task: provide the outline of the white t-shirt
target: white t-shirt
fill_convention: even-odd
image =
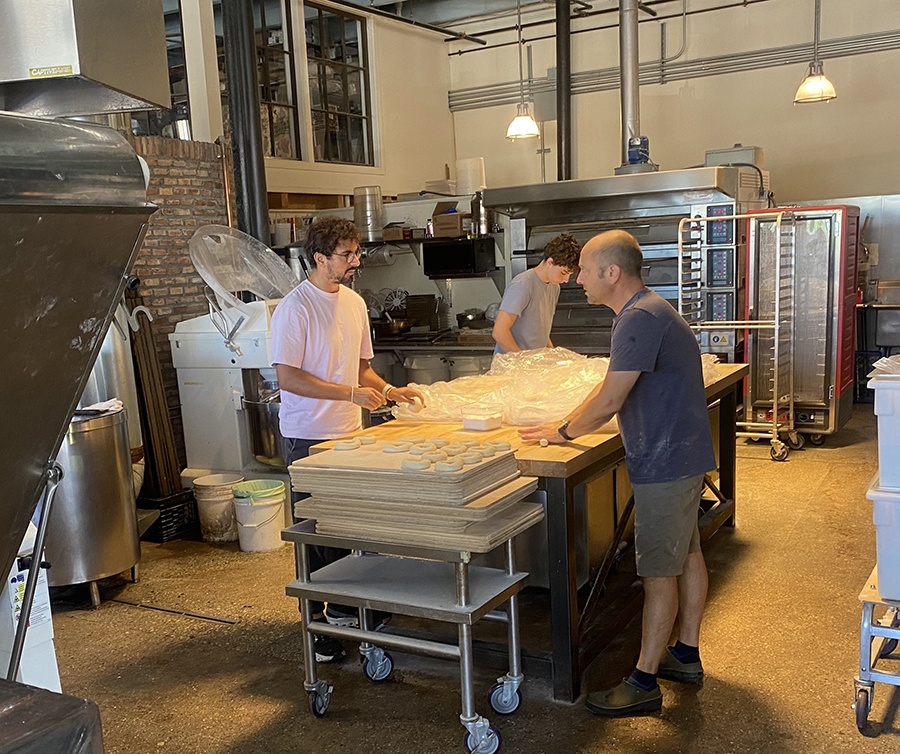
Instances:
[[[366,305],[358,294],[342,285],[336,293],[327,293],[305,279],[278,304],[271,321],[273,365],[280,364],[298,368],[324,381],[357,387],[360,359],[372,359],[373,351]],[[298,439],[330,439],[361,429],[361,409],[349,402],[308,398],[282,390],[279,416],[281,436]]]

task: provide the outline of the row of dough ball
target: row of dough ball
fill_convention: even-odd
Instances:
[[[452,443],[442,438],[426,441],[421,438],[409,438],[384,444],[383,453],[410,453],[411,455],[425,457],[432,462],[443,461],[450,457],[466,454],[478,454],[480,458],[488,458],[499,452],[509,451],[511,447],[509,442],[496,440],[483,443],[476,440],[464,440]],[[363,435],[358,437],[342,439],[337,441],[334,446],[334,450],[345,451],[354,450],[363,446],[375,444],[376,440],[371,436]]]

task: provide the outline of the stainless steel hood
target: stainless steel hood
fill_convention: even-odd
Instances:
[[[57,453],[117,305],[154,206],[146,202],[144,171],[138,158],[122,135],[101,126],[0,113],[0,319],[4,327],[0,394],[3,400],[3,431],[0,435],[0,478],[5,486],[0,508],[0,574],[8,572],[41,493],[45,468]]]
[[[484,205],[513,218],[526,218],[527,227],[584,222],[609,218],[653,216],[670,212],[672,207],[716,200],[724,196],[765,206],[765,191],[768,187],[768,176],[753,169],[727,166],[716,166],[670,171],[665,171],[499,188],[487,188],[483,193]]]
[[[162,0],[2,0],[0,9],[0,110],[40,116],[76,116],[171,107]]]

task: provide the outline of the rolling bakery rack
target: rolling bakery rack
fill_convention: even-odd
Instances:
[[[372,443],[352,455],[331,448],[296,462],[290,468],[293,489],[314,494],[297,504],[297,514],[310,517],[282,531],[282,538],[294,544],[297,578],[285,588],[288,596],[299,598],[303,628],[304,682],[312,715],[322,718],[330,704],[334,688],[318,675],[314,646],[314,633],[359,642],[364,675],[373,682],[385,681],[392,673],[394,664],[388,648],[459,662],[461,701],[460,721],[465,729],[463,743],[470,754],[494,754],[501,746],[500,732],[475,710],[472,625],[506,603],[509,671],[491,688],[487,700],[494,711],[503,715],[513,714],[521,704],[522,669],[517,596],[529,574],[516,570],[514,538],[543,517],[542,507],[522,500],[537,488],[537,479],[520,476],[509,443],[486,444],[470,441],[468,465],[440,474],[432,467],[403,472],[401,455],[416,443]],[[375,610],[457,625],[458,644],[377,631],[372,621]],[[311,601],[331,601],[359,609],[359,628],[336,626],[312,619]],[[310,574],[309,546],[324,546],[349,550],[351,554]],[[472,556],[505,547],[505,568],[471,566]],[[446,457],[441,463],[452,463],[433,440],[431,452]],[[459,435],[443,439],[443,446],[453,447]],[[417,457],[405,454],[407,463]],[[471,457],[480,450],[480,461]]]
[[[746,361],[750,362],[758,395],[747,394],[744,407],[744,420],[736,423],[736,436],[769,441],[771,458],[776,461],[785,461],[791,449],[801,449],[804,440],[795,429],[795,401],[794,373],[796,266],[795,219],[788,210],[723,216],[684,218],[679,222],[678,237],[679,266],[678,271],[678,310],[697,335],[702,350],[714,349],[732,338],[745,337]],[[738,286],[731,290],[705,292],[704,282],[725,278],[735,281],[742,275],[744,249],[737,256],[736,269],[730,269],[725,257],[708,257],[710,247],[704,241],[710,234],[703,229],[704,224],[722,224],[761,218],[772,220],[760,231],[765,234],[771,254],[760,260],[759,280],[747,279],[747,292]],[[754,406],[765,405],[765,420],[754,420]],[[731,319],[728,314],[746,311],[746,319]],[[744,296],[749,293],[750,298],[745,305]]]

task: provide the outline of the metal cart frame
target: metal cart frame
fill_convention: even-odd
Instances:
[[[900,601],[886,600],[879,594],[876,565],[859,595],[862,606],[860,645],[859,675],[854,679],[854,705],[857,726],[861,733],[865,731],[874,696],[874,683],[878,682],[900,687],[900,673],[892,673],[876,670],[877,662],[895,650],[900,640]],[[878,620],[873,619],[875,606],[882,606],[886,608],[884,615]]]
[[[315,533],[315,521],[307,520],[283,530],[282,538],[293,543],[298,579],[286,587],[286,594],[299,599],[303,626],[304,684],[313,716],[323,717],[330,703],[333,687],[319,676],[314,651],[314,633],[360,642],[364,673],[373,683],[387,680],[393,669],[393,660],[382,646],[459,662],[462,709],[459,720],[466,730],[464,742],[470,753],[493,754],[500,748],[501,737],[488,719],[476,713],[474,699],[472,625],[506,601],[507,617],[509,670],[491,689],[488,697],[491,707],[500,714],[513,714],[521,704],[522,671],[517,595],[529,574],[515,571],[514,533],[505,543],[506,567],[501,569],[470,565],[472,552],[417,546],[398,545]],[[458,645],[375,631],[372,622],[372,609],[458,624]],[[311,600],[338,602],[359,608],[359,629],[312,621]],[[319,545],[354,550],[354,553],[310,574],[308,545]]]
[[[749,363],[756,333],[765,333],[772,339],[771,416],[767,422],[752,421],[754,397],[748,391],[744,407],[744,420],[736,423],[736,436],[769,441],[771,458],[776,461],[786,461],[790,449],[801,449],[804,440],[794,427],[794,331],[795,253],[793,215],[785,210],[768,213],[738,214],[726,216],[682,218],[678,230],[678,293],[679,311],[700,340],[704,332],[713,337],[717,332],[732,331],[728,337],[736,337],[736,332],[743,330],[746,338],[746,359]],[[710,247],[702,242],[701,223],[722,222],[755,219],[773,217],[775,222],[775,247],[773,295],[771,318],[760,318],[752,299],[747,303],[747,319],[722,320],[710,318],[703,292],[703,281],[707,274],[706,252]],[[746,295],[751,295],[756,283],[748,278]],[[763,365],[756,364],[752,367],[758,371]],[[735,296],[734,307],[740,302]]]

